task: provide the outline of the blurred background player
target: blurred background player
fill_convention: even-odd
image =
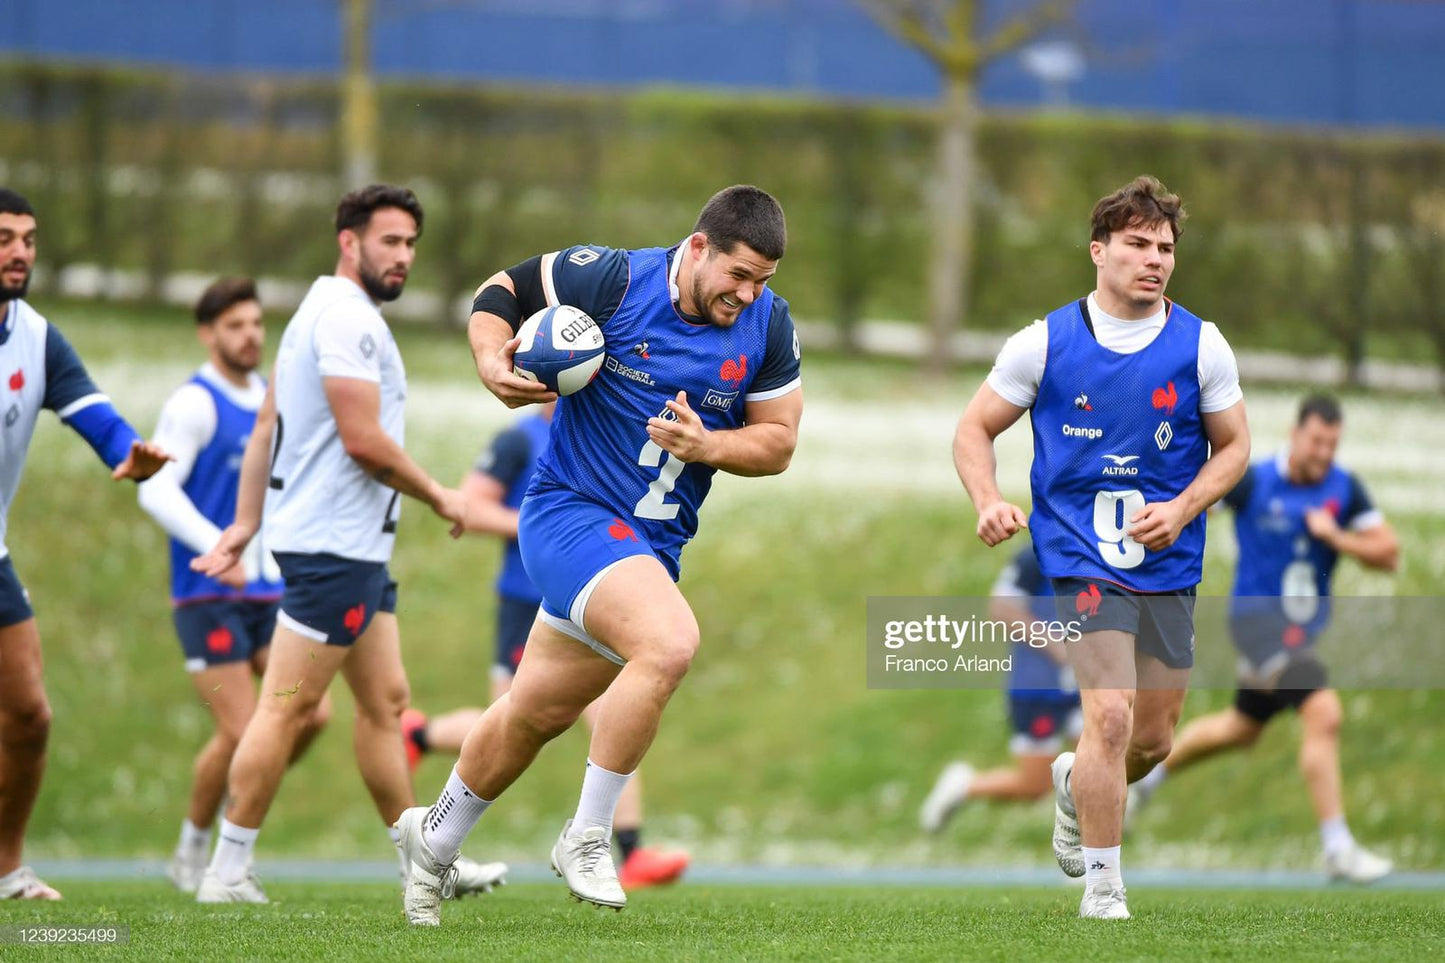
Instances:
[[[160,445],[144,442],[94,384],[68,340],[24,300],[36,261],[38,229],[36,212],[24,196],[0,186],[0,409],[4,427],[0,432],[0,899],[59,899],[61,895],[21,863],[25,830],[35,803],[45,765],[51,713],[43,682],[39,631],[28,596],[15,571],[4,539],[10,505],[15,497],[40,410],[50,409],[86,440],[111,470],[113,479],[145,480],[160,469],[168,456]]]
[[[490,701],[495,702],[509,691],[522,655],[542,598],[526,572],[517,541],[519,509],[537,464],[547,445],[556,402],[548,402],[498,435],[478,459],[460,488],[467,501],[467,530],[496,536],[504,540],[504,559],[496,584],[496,653],[490,680]],[[642,846],[642,792],[640,774],[634,774],[619,800],[613,827],[620,858],[618,877],[624,889],[631,890],[673,882],[683,874],[690,860],[686,853]],[[414,769],[425,752],[459,753],[466,737],[485,710],[481,707],[465,707],[431,718],[411,707],[401,717],[409,761]],[[597,711],[596,702],[583,712],[583,720],[592,727]]]
[[[408,860],[405,913],[413,925],[438,925],[458,846],[494,800],[528,768],[544,744],[568,729],[592,702],[602,696],[575,815],[563,824],[550,863],[576,899],[620,910],[627,902],[611,854],[612,827],[621,795],[656,735],[664,709],[691,664],[701,637],[695,614],[677,586],[682,548],[697,531],[698,511],[718,470],[746,476],[777,475],[790,465],[802,411],[800,350],[787,303],[768,288],[786,246],[786,225],[778,201],[757,187],[738,185],[720,191],[707,201],[690,234],[674,246],[624,251],[578,246],[528,259],[487,279],[474,302],[469,334],[479,375],[488,389],[510,407],[553,400],[547,389],[512,372],[522,320],[543,307],[563,303],[581,308],[602,327],[609,345],[608,362],[591,385],[559,402],[551,443],[522,505],[518,536],[526,567],[544,598],[511,690],[487,710],[465,741],[458,763],[434,806],[407,810],[398,823]]]
[[[1394,865],[1356,842],[1345,820],[1339,752],[1342,705],[1312,647],[1328,623],[1332,575],[1342,554],[1380,571],[1395,571],[1399,557],[1399,540],[1356,476],[1333,461],[1343,429],[1342,409],[1334,398],[1317,394],[1303,400],[1285,451],[1255,464],[1223,501],[1234,510],[1240,556],[1231,598],[1230,633],[1240,657],[1241,680],[1233,707],[1195,719],[1182,729],[1168,758],[1134,786],[1133,804],[1142,806],[1167,777],[1217,753],[1251,747],[1272,718],[1285,709],[1295,709],[1302,723],[1299,764],[1317,817],[1326,867],[1332,877],[1367,883],[1388,874]]]
[[[1008,746],[1016,765],[979,772],[965,761],[952,762],[943,769],[920,811],[920,826],[927,832],[940,832],[960,805],[971,799],[1030,801],[1044,797],[1052,787],[1050,766],[1066,740],[1075,742],[1082,726],[1080,699],[1062,642],[1051,642],[1044,647],[1018,643],[1011,647],[1012,666],[1006,681],[1009,713],[1013,733]],[[1057,624],[1057,612],[1048,581],[1043,575],[1031,546],[1025,546],[1001,572],[991,590],[989,618],[1011,625]]]
[[[198,336],[209,358],[163,405],[154,439],[176,458],[138,488],[140,504],[170,534],[171,594],[175,627],[196,692],[213,717],[214,732],[195,758],[188,811],[167,875],[182,892],[196,891],[210,853],[211,827],[222,800],[232,755],[258,700],[252,677],[263,674],[282,590],[279,571],[258,537],[235,566],[214,579],[191,570],[190,562],[216,544],[223,528],[234,520],[241,461],[266,389],[256,370],[261,361],[265,327],[255,285],[250,278],[223,278],[208,286],[195,305]],[[298,735],[293,762],[307,747],[330,715],[330,695],[324,695]]]
[[[1096,289],[1011,337],[959,422],[954,445],[955,465],[978,513],[977,535],[992,547],[1030,526],[1042,570],[1051,580],[1060,619],[1080,622],[1083,638],[1068,649],[1079,687],[1084,722],[1077,753],[1063,752],[1051,767],[1056,797],[1053,852],[1064,873],[1087,880],[1079,914],[1088,918],[1129,918],[1121,861],[1122,826],[1127,786],[1167,756],[1193,664],[1193,611],[1205,547],[1205,510],[1235,486],[1248,467],[1249,435],[1234,355],[1219,330],[1165,297],[1185,213],[1181,201],[1153,177],[1141,176],[1097,202],[1091,216],[1089,253],[1096,270]],[[997,487],[994,439],[1029,411],[1033,427],[1032,516],[1003,498]]]
[[[356,701],[353,740],[359,771],[384,822],[390,823],[415,801],[399,723],[409,695],[395,611],[398,589],[388,570],[403,493],[423,501],[460,536],[466,506],[459,492],[436,483],[403,449],[406,374],[397,345],[378,305],[399,298],[412,267],[423,220],[422,207],[410,189],[374,184],[343,196],[336,210],[335,227],[339,252],[334,274],[316,279],[284,331],[275,367],[242,463],[235,520],[214,548],[192,565],[213,578],[235,567],[260,527],[264,497],[267,542],[286,580],[258,706],[247,724],[227,775],[230,800],[212,859],[197,891],[197,902],[268,902],[251,868],[255,841],[301,735],[336,673],[343,673]],[[505,866],[467,862],[459,890],[485,889],[498,882]]]

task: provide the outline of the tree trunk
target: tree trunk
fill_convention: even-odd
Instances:
[[[947,78],[943,106],[935,184],[933,242],[929,267],[929,317],[931,350],[925,366],[931,374],[942,374],[952,366],[952,336],[961,326],[967,312],[974,222],[972,199],[975,162],[974,143],[978,112],[975,86],[970,78]]]
[[[343,11],[344,74],[341,92],[342,161],[344,189],[349,190],[369,185],[377,181],[377,98],[370,65],[370,36],[372,20],[372,0],[345,0]]]

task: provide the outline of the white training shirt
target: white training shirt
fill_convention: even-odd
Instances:
[[[153,440],[175,458],[149,479],[137,485],[139,503],[169,535],[197,554],[207,553],[218,541],[222,531],[198,510],[183,490],[199,455],[211,442],[216,429],[217,417],[213,396],[199,385],[189,381],[172,393],[163,406]],[[265,396],[265,381],[252,371],[245,388],[236,387],[208,361],[196,373],[238,407],[251,412],[259,411]],[[279,582],[280,573],[270,555],[263,547],[264,537],[251,539],[242,558],[248,581],[263,577]]]
[[[1000,351],[986,383],[1007,402],[1022,408],[1032,407],[1044,373],[1048,350],[1047,321],[1038,320],[1009,338]],[[1232,350],[1214,323],[1205,321],[1201,328],[1197,368],[1200,387],[1200,410],[1204,413],[1224,411],[1243,399],[1237,364]],[[1088,295],[1088,308],[1096,339],[1101,346],[1120,354],[1133,354],[1147,347],[1163,328],[1167,316],[1164,308],[1151,318],[1134,321],[1119,319],[1107,314],[1099,307],[1095,294]]]
[[[326,275],[317,279],[283,332],[276,365],[274,391],[279,421],[265,506],[267,548],[274,552],[331,554],[358,561],[386,562],[391,558],[400,506],[399,493],[370,477],[344,450],[323,386],[323,377],[364,379],[380,385],[380,427],[399,445],[404,443],[405,372],[398,347],[380,311],[361,288],[347,279]]]

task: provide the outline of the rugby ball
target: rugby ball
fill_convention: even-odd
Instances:
[[[590,383],[602,366],[605,355],[605,342],[601,329],[589,315],[577,308],[567,305],[559,305],[546,308],[527,319],[517,332],[520,342],[514,355],[514,373],[524,378],[539,382],[560,395],[572,394]]]

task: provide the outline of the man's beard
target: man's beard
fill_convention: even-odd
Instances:
[[[17,287],[0,283],[0,303],[12,300],[22,299],[26,296],[33,273],[27,272],[23,281]]]
[[[259,351],[255,356],[258,361],[247,362],[238,354],[229,353],[222,349],[218,349],[218,353],[221,363],[232,371],[244,375],[248,375],[255,370],[259,361]]]
[[[388,284],[383,277],[370,269],[366,264],[362,262],[358,272],[364,289],[373,300],[379,303],[389,302],[398,298],[402,292],[405,281],[393,284]]]

